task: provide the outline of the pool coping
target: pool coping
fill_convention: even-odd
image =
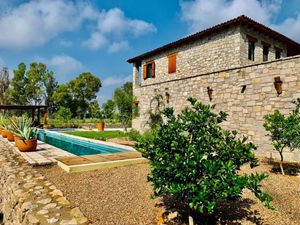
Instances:
[[[88,163],[84,164],[74,165],[67,165],[57,159],[57,165],[61,168],[68,173],[72,173],[79,172],[94,170],[101,169],[117,167],[121,166],[125,166],[142,163],[146,163],[149,161],[148,160],[142,157],[141,158],[137,158],[120,160],[111,161],[103,162]]]

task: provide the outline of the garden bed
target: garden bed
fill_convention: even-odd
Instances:
[[[163,209],[157,206],[160,201],[149,199],[152,192],[151,185],[146,182],[146,177],[150,170],[148,164],[140,164],[130,166],[99,170],[73,174],[68,174],[64,172],[56,166],[44,168],[38,170],[61,189],[74,206],[79,206],[83,212],[95,225],[116,224],[124,225],[133,224],[156,224],[156,218],[162,213]],[[222,205],[217,212],[217,224],[251,224],[294,225],[299,224],[300,218],[299,206],[300,196],[300,176],[284,176],[270,172],[273,167],[264,161],[255,171],[268,173],[269,177],[263,183],[267,192],[275,198],[272,204],[278,210],[272,211],[263,206],[250,192],[244,191],[242,199],[228,203]],[[244,167],[242,172],[252,172],[248,167]],[[179,222],[175,224],[185,224]]]

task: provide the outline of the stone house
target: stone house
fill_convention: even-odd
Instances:
[[[160,98],[162,107],[174,107],[176,114],[189,105],[186,100],[190,95],[207,104],[216,104],[216,110],[226,111],[229,115],[228,121],[224,122],[223,126],[229,129],[234,129],[249,136],[250,140],[258,146],[257,153],[270,156],[270,154],[277,155],[273,151],[263,126],[263,116],[278,109],[288,114],[292,107],[291,101],[300,97],[300,44],[273,30],[243,15],[236,18],[168,44],[132,58],[126,61],[133,64],[133,92],[136,97],[140,115],[133,120],[133,128],[142,131],[149,129],[149,111],[154,110],[156,95]],[[287,157],[291,160],[300,160],[300,154],[287,152]],[[282,91],[275,89],[274,80],[282,84]]]

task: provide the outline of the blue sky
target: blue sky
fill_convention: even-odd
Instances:
[[[103,85],[98,96],[101,105],[106,99],[111,97],[114,89],[131,79],[132,67],[125,61],[129,58],[180,38],[184,36],[238,16],[244,14],[281,32],[299,42],[300,42],[300,7],[299,0],[170,0],[49,0],[0,0],[0,66],[8,66],[11,72],[21,62],[28,64],[33,61],[38,61],[46,63],[50,69],[54,71],[57,79],[60,83],[68,81],[84,71],[89,71],[100,77]]]

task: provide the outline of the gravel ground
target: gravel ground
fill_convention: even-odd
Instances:
[[[108,169],[71,174],[66,173],[56,166],[47,168],[42,167],[38,170],[43,174],[60,189],[61,189],[74,206],[79,206],[82,211],[92,222],[92,224],[103,225],[109,224],[124,225],[131,225],[156,224],[156,218],[162,213],[162,209],[156,206],[159,201],[150,199],[151,189],[150,184],[146,182],[146,177],[150,170],[148,164],[139,164],[130,166]],[[300,194],[300,176],[284,176],[270,172],[271,166],[265,163],[261,163],[254,171],[268,173],[269,177],[264,181],[265,189],[268,193],[274,197],[272,204],[277,210],[273,211],[266,208],[254,197],[252,193],[246,190],[243,194],[243,198],[237,201],[222,204],[217,211],[218,224],[246,224],[295,225],[300,225],[300,214],[299,210]],[[243,168],[243,172],[254,172],[248,166]]]

